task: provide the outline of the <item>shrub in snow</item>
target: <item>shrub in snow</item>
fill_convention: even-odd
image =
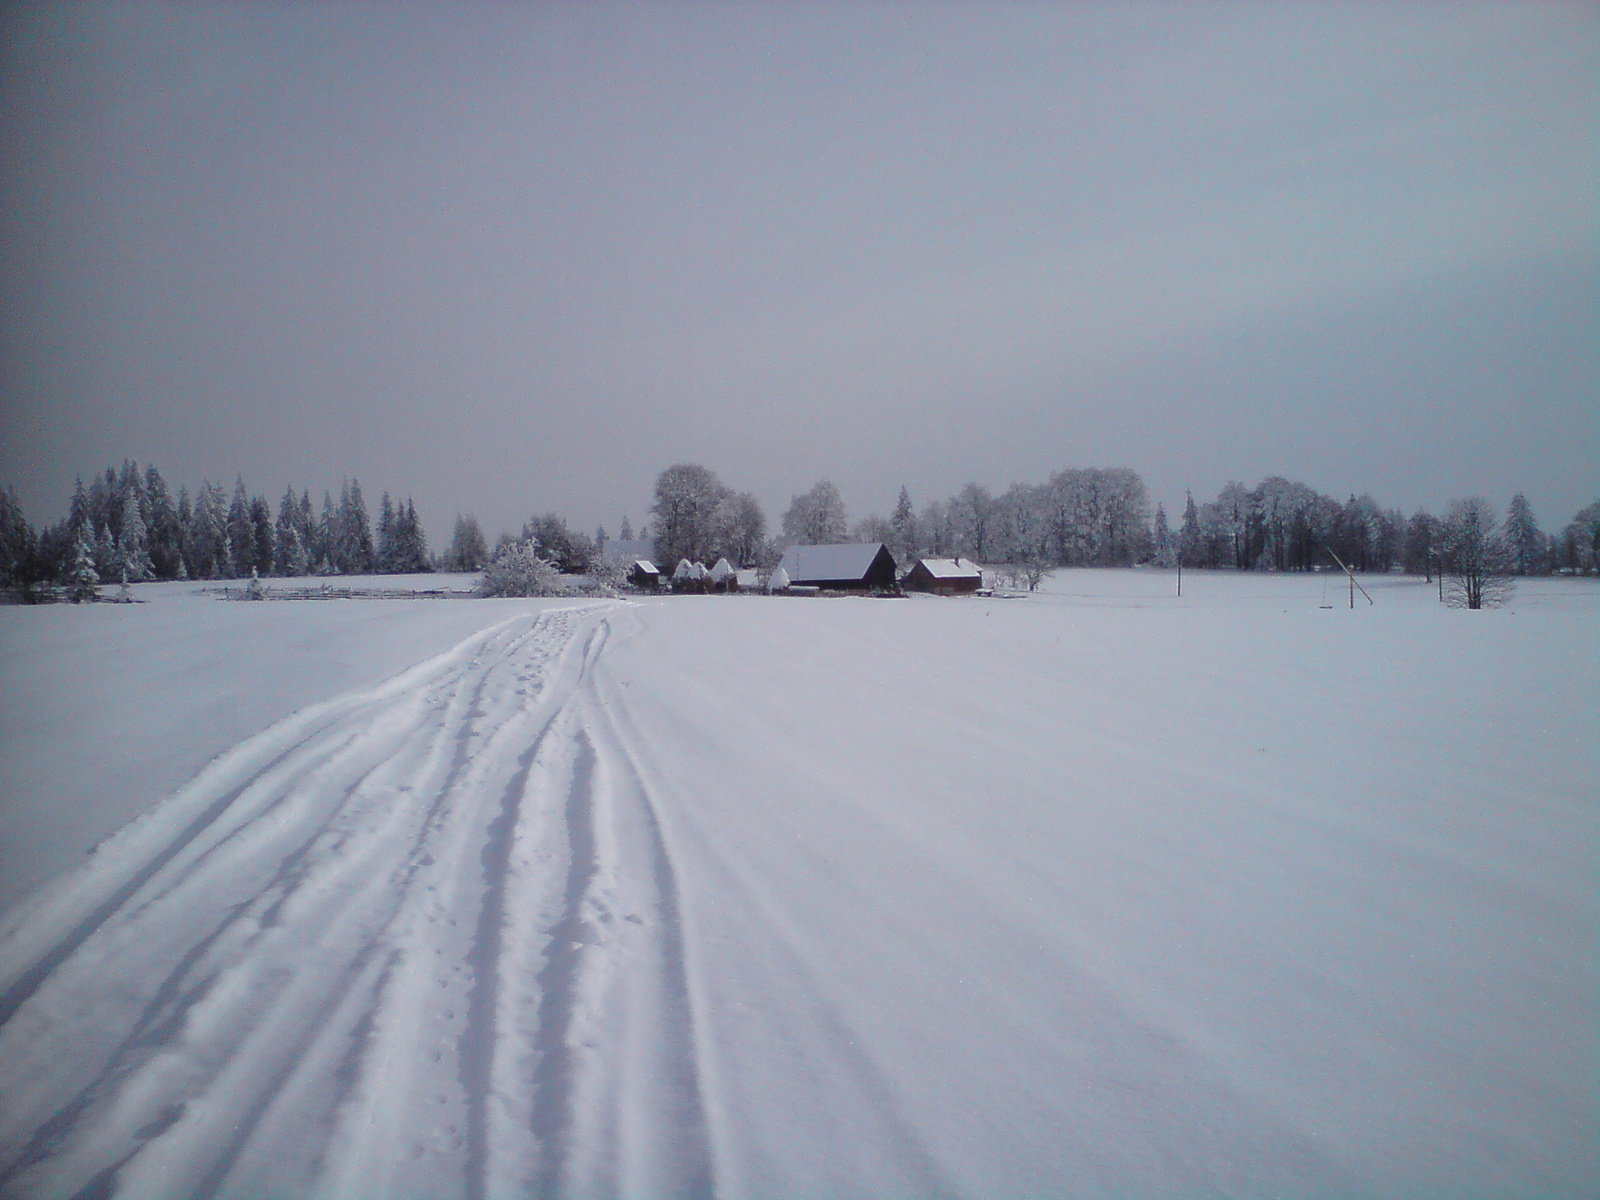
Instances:
[[[250,600],[264,600],[266,596],[265,589],[260,579],[256,568],[252,567],[250,579],[245,591],[245,599]]]
[[[485,572],[477,593],[484,597],[531,597],[557,595],[563,592],[558,573],[552,563],[540,557],[532,540],[525,540],[508,545],[495,558]]]
[[[790,580],[784,568],[780,566],[774,570],[768,581],[768,591],[787,590],[790,586]]]
[[[591,564],[589,573],[593,584],[597,588],[614,590],[623,586],[626,582],[626,570],[623,563],[618,557],[600,555]]]

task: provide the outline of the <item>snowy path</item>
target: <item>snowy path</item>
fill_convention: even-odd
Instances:
[[[13,920],[0,941],[0,1174],[6,1194],[73,1195],[115,1183],[117,1196],[316,1193],[333,1195],[678,1194],[710,1191],[710,1166],[676,909],[676,880],[648,802],[595,700],[593,665],[609,631],[602,611],[567,610],[513,620],[379,689],[301,714],[226,756],[175,798],[101,849],[94,872],[69,879]],[[584,1061],[600,1039],[613,1049],[593,1064]]]

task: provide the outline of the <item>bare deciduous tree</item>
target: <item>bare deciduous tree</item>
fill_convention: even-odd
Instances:
[[[1444,598],[1447,605],[1475,610],[1504,604],[1511,596],[1514,586],[1509,574],[1510,558],[1493,506],[1480,497],[1452,501],[1443,522]]]

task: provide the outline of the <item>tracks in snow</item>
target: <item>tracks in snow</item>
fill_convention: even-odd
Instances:
[[[88,867],[42,892],[0,927],[0,1195],[607,1195],[711,1195],[716,1180],[676,870],[646,789],[596,690],[593,668],[610,632],[609,605],[512,619],[376,689],[300,713],[217,760],[191,784],[102,847]]]

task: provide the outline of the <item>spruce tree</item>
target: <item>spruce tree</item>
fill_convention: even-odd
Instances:
[[[93,552],[86,533],[80,533],[74,544],[71,561],[65,578],[69,599],[76,604],[97,599],[97,587],[100,577],[94,566]]]
[[[8,488],[0,492],[0,585],[11,586],[28,583],[38,540],[25,517],[14,489]]]
[[[193,553],[192,532],[194,516],[187,493],[186,486],[180,485],[176,514],[176,521],[178,534],[179,559],[177,576],[182,579],[188,579],[195,573]]]
[[[223,493],[220,486],[203,480],[199,490],[189,527],[190,563],[191,573],[195,578],[210,579],[225,577],[230,567],[229,540],[227,535]]]
[[[1527,576],[1538,573],[1544,557],[1546,539],[1539,527],[1525,495],[1519,491],[1511,501],[1504,524],[1503,536],[1510,554],[1512,568],[1515,574]]]
[[[270,506],[264,496],[253,497],[250,504],[250,517],[253,536],[252,540],[250,568],[258,572],[272,573],[274,564],[276,539]]]
[[[396,514],[396,533],[399,570],[406,573],[426,573],[431,567],[426,541],[413,501],[408,497],[404,505]]]
[[[137,489],[131,487],[124,499],[122,531],[118,541],[117,554],[120,568],[125,579],[134,582],[141,582],[150,579],[154,573],[152,561],[149,555],[147,530],[142,511],[143,505]]]
[[[397,565],[400,560],[399,548],[397,542],[396,514],[389,495],[386,490],[381,496],[379,519],[377,533],[377,570],[381,573],[397,573],[401,568]]]
[[[236,479],[236,487],[226,517],[226,537],[231,565],[228,577],[232,578],[248,570],[254,558],[254,531],[250,516],[250,500],[241,476]]]
[[[300,504],[291,487],[287,487],[281,500],[274,530],[274,563],[278,575],[291,575],[304,574],[304,570],[296,571],[291,566],[292,547],[299,546],[303,555],[303,543],[299,536]]]
[[[1178,551],[1180,562],[1184,565],[1195,565],[1199,564],[1202,534],[1197,507],[1190,492],[1186,490],[1186,502],[1183,519],[1178,541]]]
[[[169,579],[175,577],[182,554],[181,530],[170,492],[165,481],[154,465],[147,468],[145,476],[145,503],[144,514],[148,537],[147,545],[155,578]]]
[[[1160,565],[1170,565],[1172,560],[1172,540],[1167,518],[1162,505],[1158,503],[1153,523],[1153,550],[1156,562]]]
[[[68,525],[75,538],[90,528],[92,524],[89,498],[80,475],[76,481],[74,493],[70,503]]]
[[[99,576],[108,578],[118,574],[118,556],[115,542],[107,525],[99,525],[96,530],[93,548],[94,563]]]
[[[336,573],[341,541],[339,516],[329,492],[325,490],[323,505],[313,557],[317,565],[318,574]]]

